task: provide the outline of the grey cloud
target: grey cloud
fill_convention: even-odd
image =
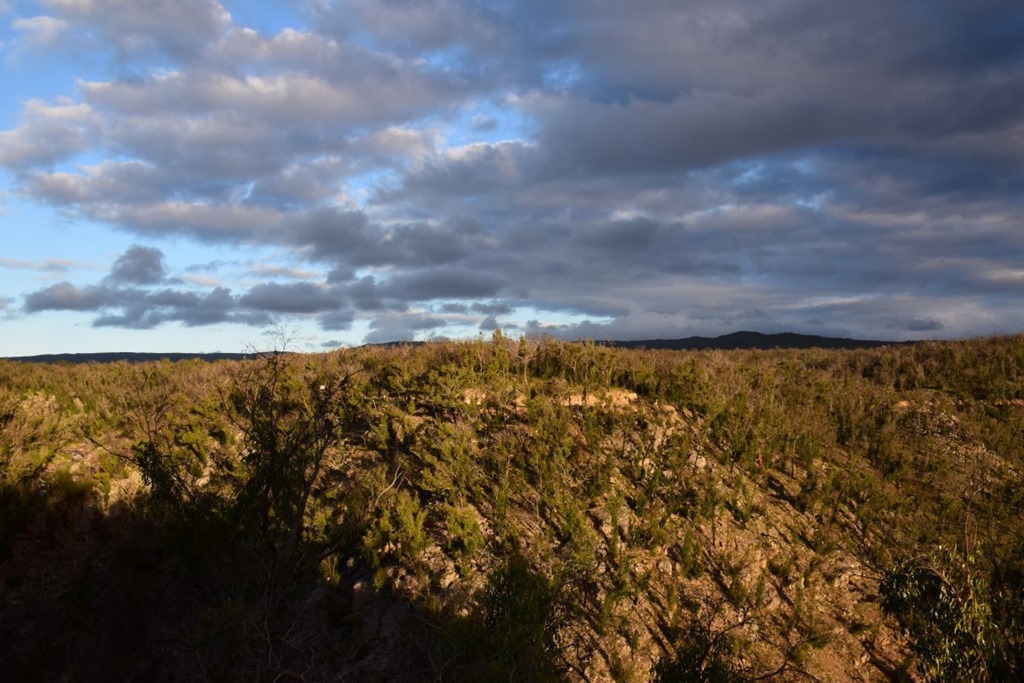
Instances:
[[[1013,38],[1024,24],[1024,16],[1019,5],[1004,0],[976,3],[944,1],[930,3],[927,7],[879,2],[865,15],[863,6],[825,5],[806,1],[785,4],[777,11],[762,18],[753,28],[766,40],[768,36],[780,36],[803,53],[832,63],[857,58],[906,73],[933,73],[951,70],[974,70],[998,68],[1014,62],[1024,53],[1019,42]]]
[[[284,285],[269,283],[256,286],[240,296],[223,287],[216,287],[204,293],[183,289],[164,288],[154,289],[144,287],[158,282],[159,251],[136,247],[131,249],[116,263],[113,271],[117,275],[106,278],[103,284],[80,287],[65,281],[25,295],[22,309],[28,313],[62,310],[96,313],[93,326],[147,329],[176,321],[189,327],[227,322],[238,324],[263,326],[272,321],[274,315],[322,313],[321,322],[324,329],[348,329],[353,319],[352,314],[344,311],[345,300],[331,291],[309,283],[295,283]],[[127,284],[143,286],[121,286]]]
[[[330,284],[344,283],[356,279],[356,269],[349,265],[339,265],[332,268],[327,274],[326,280]]]
[[[422,73],[413,65],[397,65],[383,60],[375,64],[363,64],[363,68],[333,72],[356,75],[354,80],[325,78],[315,73],[285,73],[266,75],[239,75],[204,71],[176,73],[159,79],[87,83],[83,87],[86,101],[98,110],[127,117],[150,117],[191,116],[184,123],[194,125],[204,122],[199,117],[213,113],[230,118],[237,127],[251,130],[260,125],[299,131],[318,125],[328,126],[342,133],[354,132],[359,127],[392,123],[418,117],[422,110],[446,104],[459,93],[451,84]],[[120,137],[141,144],[138,138]]]
[[[568,173],[624,174],[642,172],[664,172],[709,166],[792,147],[856,137],[866,131],[877,114],[855,103],[830,111],[831,106],[806,96],[786,100],[774,95],[752,99],[725,93],[700,93],[674,102],[631,101],[626,104],[573,101],[560,102],[545,116],[541,139],[556,168]]]
[[[235,297],[225,288],[217,288],[204,295],[193,293],[166,290],[148,293],[139,291],[126,292],[118,313],[110,311],[96,318],[92,324],[96,327],[121,327],[137,329],[150,329],[167,323],[176,322],[192,327],[228,322],[253,326],[266,326],[272,322],[272,318],[266,312],[237,310]]]
[[[405,177],[402,192],[418,193],[417,199],[421,201],[428,198],[422,195],[455,194],[462,196],[484,194],[521,187],[524,182],[534,181],[540,169],[537,148],[532,144],[520,141],[508,141],[496,143],[477,143],[453,150],[432,159]],[[399,197],[401,193],[393,192],[383,192],[378,200],[385,201]]]
[[[380,280],[371,276],[365,276],[346,285],[343,289],[358,309],[365,311],[406,311],[412,302],[424,302],[455,299],[469,300],[493,297],[503,290],[508,284],[502,276],[491,273],[458,268],[446,267],[407,272]]]
[[[43,165],[51,165],[88,148],[88,143],[78,130],[60,125],[30,124],[17,129],[0,133],[0,164],[15,170]]]
[[[90,169],[84,174],[33,171],[25,174],[23,185],[30,194],[47,203],[57,206],[69,206],[108,203],[158,201],[165,194],[160,191],[161,182],[157,176],[164,175],[167,183],[167,174],[162,174],[152,165],[139,162],[109,163]]]
[[[1023,26],[1019,10],[1008,11],[1009,5],[994,5],[980,13],[961,3],[940,3],[937,13],[881,2],[849,7],[799,1],[750,4],[643,2],[646,11],[614,4],[596,13],[580,4],[556,3],[555,20],[568,26],[566,40],[584,71],[581,91],[536,100],[530,109],[541,120],[541,144],[567,171],[609,173],[668,170],[704,166],[790,147],[875,137],[912,143],[969,130],[988,129],[1021,119],[1022,104],[1019,89],[1008,87],[1021,76],[1022,47],[1006,45],[998,59],[982,60],[966,71],[951,43],[955,37],[961,52],[986,51],[986,33],[1002,21],[1001,36]],[[596,82],[604,91],[586,90]]]
[[[348,160],[336,155],[327,155],[299,164],[288,165],[272,173],[268,173],[251,184],[251,188],[246,188],[247,196],[246,201],[294,210],[331,199],[339,194],[339,178],[347,176],[356,171],[354,165]]]
[[[440,329],[444,328],[447,324],[446,319],[414,313],[401,315],[391,314],[380,315],[374,318],[371,324],[371,331],[364,340],[368,343],[378,343],[394,341],[412,341],[418,333]]]
[[[354,311],[347,309],[341,309],[339,310],[323,312],[319,315],[318,319],[321,329],[331,331],[350,330],[355,319],[355,315]]]
[[[365,276],[353,282],[346,288],[346,292],[356,308],[362,311],[378,311],[386,309],[385,294],[372,276]],[[405,310],[406,306],[402,305],[401,310]]]
[[[926,318],[915,318],[907,321],[905,329],[912,332],[931,331],[938,331],[944,329],[944,324],[940,321],[930,317]]]
[[[282,313],[313,313],[323,311],[331,311],[339,308],[345,304],[346,300],[333,290],[310,283],[300,283],[282,284],[271,282],[254,286],[238,300],[240,304],[254,309]]]
[[[441,226],[424,223],[406,223],[388,227],[370,222],[363,211],[342,211],[324,208],[303,217],[293,232],[293,239],[297,246],[307,247],[311,259],[358,266],[445,264],[455,262],[467,253],[479,230],[475,224],[456,221],[449,222]]]
[[[26,295],[24,301],[24,311],[31,313],[50,310],[83,311],[94,311],[116,302],[118,294],[113,290],[103,287],[92,286],[80,288],[66,281],[64,281]]]
[[[304,140],[301,136],[291,136],[289,131],[258,120],[240,120],[228,110],[217,116],[198,111],[192,117],[171,111],[145,115],[108,115],[105,134],[111,148],[172,172],[179,188],[199,196],[205,194],[203,185],[212,181],[222,186],[229,183],[233,185],[258,180],[282,171],[294,160],[341,150],[344,145],[339,136]]]
[[[474,238],[474,226],[454,222],[441,225],[434,225],[426,223],[409,223],[398,225],[385,232],[379,233],[373,248],[366,253],[366,263],[374,265],[395,264],[408,265],[449,264],[457,261],[469,251]]]
[[[504,277],[491,273],[475,271],[461,268],[439,268],[417,271],[393,277],[384,288],[390,297],[405,301],[426,301],[442,299],[475,299],[495,296],[505,288],[508,284]]]
[[[401,54],[416,55],[426,52],[441,51],[455,47],[466,47],[486,54],[487,47],[506,43],[509,30],[507,20],[503,27],[501,21],[510,18],[494,10],[488,3],[468,2],[461,0],[429,0],[425,2],[380,3],[369,0],[341,3],[315,3],[315,16],[320,29],[345,39],[354,37],[360,29],[371,32],[392,49]]]
[[[498,129],[498,122],[494,117],[478,115],[473,117],[470,123],[471,129],[478,132],[489,132]]]
[[[74,40],[82,45],[81,49],[103,50],[113,46],[119,58],[148,57],[155,53],[164,54],[177,59],[192,59],[227,26],[230,17],[222,5],[214,0],[154,0],[144,3],[123,2],[118,0],[98,0],[94,2],[58,2],[46,4],[55,12],[57,20],[77,27]],[[88,35],[83,38],[82,30],[88,30]]]
[[[214,204],[166,201],[158,204],[115,204],[90,207],[83,213],[93,219],[125,227],[140,235],[164,236],[170,234],[183,234],[205,242],[274,242],[279,238],[267,236],[286,221],[286,216],[276,209],[235,203]]]
[[[169,321],[177,321],[189,324],[205,324],[229,320],[234,301],[228,289],[218,288],[204,296],[189,292],[170,290],[147,291],[142,289],[114,287],[106,285],[78,287],[66,281],[24,296],[24,309],[27,313],[51,310],[88,311],[102,313],[93,321],[94,327],[115,326],[137,328],[150,328]]]
[[[369,0],[343,3],[317,3],[315,16],[317,29],[346,40],[364,34],[400,55],[421,57],[425,54],[441,57],[444,67],[487,94],[499,87],[516,91],[528,91],[539,86],[561,86],[560,72],[571,70],[577,61],[570,35],[572,26],[586,18],[594,8],[588,4],[577,16],[566,2],[481,3],[474,0],[427,0],[419,2],[380,3]],[[457,60],[445,59],[454,55]]]
[[[501,315],[506,315],[512,313],[514,309],[507,304],[494,302],[490,303],[476,302],[469,308],[474,312],[492,316]]]
[[[26,103],[22,124],[14,129],[0,132],[0,164],[17,172],[24,172],[37,167],[49,167],[90,148],[89,129],[93,121],[93,114],[87,105],[74,104],[63,100],[51,105],[34,99]]]
[[[119,283],[143,285],[158,283],[164,279],[165,270],[163,253],[157,248],[134,245],[118,258],[113,265],[108,279],[112,282]]]
[[[694,89],[715,89],[744,94],[791,86],[815,89],[840,85],[853,91],[867,84],[876,87],[890,79],[924,78],[959,70],[989,71],[1015,65],[1024,50],[1013,38],[1024,24],[1020,9],[1011,2],[966,3],[941,0],[923,5],[874,0],[853,5],[799,0],[769,0],[753,6],[741,0],[677,2],[670,0],[646,0],[628,5],[608,4],[597,11],[586,2],[553,2],[533,16],[562,28],[561,37],[578,64],[592,76],[583,85],[632,89],[637,96],[648,90],[683,95]]]
[[[361,211],[343,211],[324,207],[303,216],[293,230],[293,239],[297,247],[305,246],[310,249],[314,258],[331,259],[359,265],[369,265],[366,254],[374,249],[375,235],[366,214]]]
[[[584,247],[601,250],[609,250],[620,253],[624,250],[628,252],[646,250],[657,243],[661,226],[648,219],[639,218],[630,220],[617,221],[607,224],[598,226],[594,229],[583,232],[577,239],[578,243]]]
[[[488,318],[492,318],[501,315],[505,315],[513,313],[515,309],[506,303],[492,302],[476,302],[469,304],[458,302],[449,301],[437,306],[432,307],[432,310],[447,316],[467,316],[478,317],[482,315]]]

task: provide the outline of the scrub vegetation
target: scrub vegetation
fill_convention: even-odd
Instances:
[[[0,653],[10,680],[487,681],[1017,681],[1024,672],[1024,336],[916,344],[864,350],[648,351],[542,339],[509,339],[497,333],[489,340],[351,349],[313,356],[274,351],[245,360],[43,365],[0,361]]]

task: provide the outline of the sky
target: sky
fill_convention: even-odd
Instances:
[[[1024,331],[1024,4],[1017,0],[629,0],[0,0],[0,356],[103,351],[225,352],[257,347],[268,329],[285,330],[298,351],[388,341],[546,334],[572,339],[654,339],[753,330],[892,340],[962,338]]]

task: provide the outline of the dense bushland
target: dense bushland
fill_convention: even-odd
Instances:
[[[271,352],[243,361],[41,366],[0,361],[0,655],[18,680],[178,680],[661,680],[1020,680],[1024,653],[1024,336],[846,351],[645,351],[495,335],[493,339],[305,355]]]

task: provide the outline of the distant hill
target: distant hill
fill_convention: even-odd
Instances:
[[[889,345],[898,345],[904,342],[839,338],[791,333],[766,334],[748,331],[740,331],[716,337],[695,336],[679,339],[661,339],[630,341],[604,340],[596,343],[619,348],[635,348],[667,350],[693,350],[712,349],[725,350],[748,349],[806,349],[810,348],[843,349],[876,348]],[[6,358],[14,361],[34,363],[106,363],[124,361],[135,363],[163,360],[175,361],[197,359],[209,362],[220,360],[237,360],[251,357],[257,354],[245,353],[161,353],[104,352],[96,353],[47,354]],[[425,343],[408,341],[377,344],[373,346],[389,347],[410,345],[415,346]]]
[[[92,353],[44,354],[31,356],[9,357],[5,359],[21,362],[54,364],[59,363],[81,364],[88,363],[109,363],[123,361],[137,363],[163,360],[176,361],[196,359],[211,362],[219,360],[237,360],[251,357],[255,354],[235,353],[156,353],[134,352],[102,352]]]
[[[725,350],[748,349],[806,349],[810,348],[843,349],[874,348],[904,343],[878,340],[863,340],[788,333],[767,334],[748,331],[741,331],[716,337],[695,336],[679,339],[662,339],[631,341],[604,341],[599,343],[620,348],[635,348],[677,350],[690,350],[713,349]]]

